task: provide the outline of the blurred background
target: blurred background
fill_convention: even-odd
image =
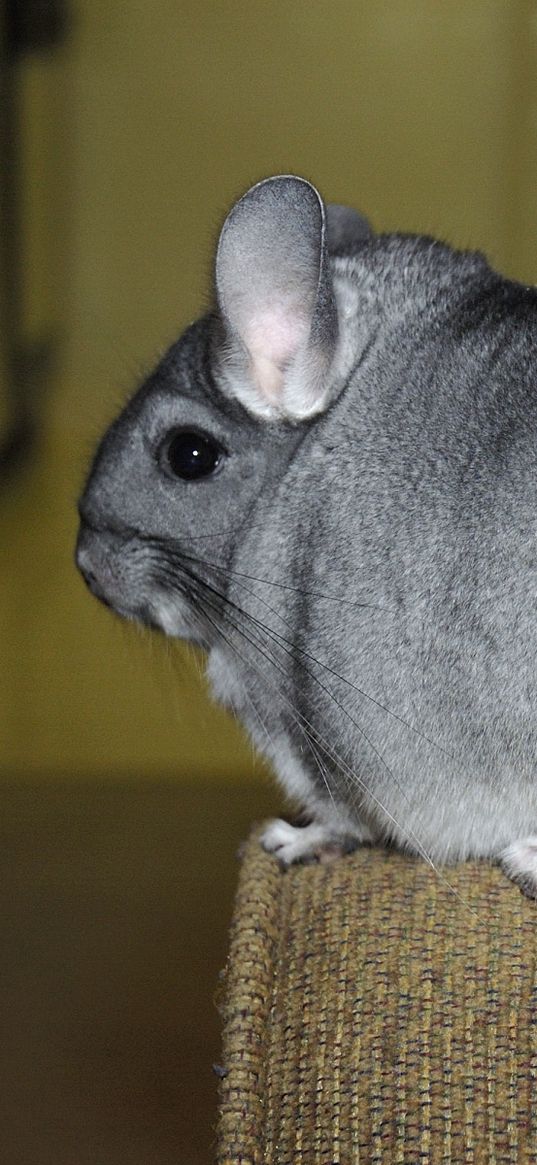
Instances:
[[[0,588],[0,783],[1,943],[6,972],[0,1007],[4,1152],[7,1160],[44,1165],[133,1165],[210,1162],[216,1111],[216,1081],[210,1065],[219,1058],[218,985],[238,868],[236,853],[252,822],[283,807],[268,774],[234,724],[208,701],[197,655],[122,625],[90,598],[72,565],[78,495],[96,440],[162,350],[209,301],[213,247],[222,218],[235,198],[261,176],[292,171],[312,179],[327,199],[360,207],[378,228],[430,232],[462,247],[482,248],[504,272],[529,283],[537,280],[537,4],[531,0],[375,0],[152,0],[69,0],[3,3],[0,49]]]

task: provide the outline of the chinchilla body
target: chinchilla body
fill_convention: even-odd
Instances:
[[[114,610],[206,647],[208,675],[216,697],[233,708],[311,823],[302,829],[273,821],[264,841],[285,863],[367,840],[387,840],[440,863],[471,856],[496,857],[532,893],[536,884],[537,782],[537,496],[536,292],[495,274],[479,254],[457,252],[429,238],[373,234],[354,212],[324,206],[316,190],[299,178],[283,177],[261,183],[236,204],[222,228],[216,263],[216,308],[176,342],[103,439],[82,498],[78,560],[90,588]]]

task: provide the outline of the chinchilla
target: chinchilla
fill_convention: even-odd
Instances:
[[[234,711],[272,765],[287,794],[307,813],[307,826],[269,822],[262,840],[284,863],[336,854],[364,841],[387,842],[441,863],[472,857],[497,859],[528,893],[537,895],[537,292],[496,273],[479,253],[461,253],[428,237],[372,233],[363,217],[343,207],[326,205],[309,181],[279,175],[255,185],[234,205],[223,226],[215,258],[215,309],[185,331],[127,405],[100,443],[80,504],[77,562],[91,591],[118,613],[201,645],[207,651],[207,672],[215,697]]]

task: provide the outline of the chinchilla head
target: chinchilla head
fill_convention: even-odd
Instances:
[[[211,641],[210,624],[200,602],[203,564],[216,560],[221,573],[233,556],[244,532],[254,523],[257,503],[275,494],[308,430],[339,395],[366,339],[365,329],[348,327],[355,296],[345,280],[334,280],[333,263],[358,251],[371,236],[367,222],[355,212],[342,206],[326,206],[312,184],[298,177],[279,176],[256,184],[232,209],[221,231],[215,263],[216,304],[214,310],[190,327],[172,347],[106,433],[97,452],[81,502],[77,563],[92,593],[120,614],[158,627],[167,633],[204,642]],[[210,596],[205,575],[203,593],[214,615],[224,586],[220,572]]]

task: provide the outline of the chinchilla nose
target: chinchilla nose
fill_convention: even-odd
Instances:
[[[118,581],[114,567],[115,558],[114,551],[118,548],[112,546],[104,533],[97,531],[82,523],[79,531],[75,554],[76,564],[92,594],[107,606],[112,606],[113,597],[118,585]]]
[[[106,595],[98,576],[98,567],[96,562],[94,562],[95,554],[95,548],[92,557],[91,544],[95,539],[96,536],[82,526],[78,536],[75,554],[75,559],[77,567],[84,579],[89,589],[97,598],[106,603],[107,602]]]

